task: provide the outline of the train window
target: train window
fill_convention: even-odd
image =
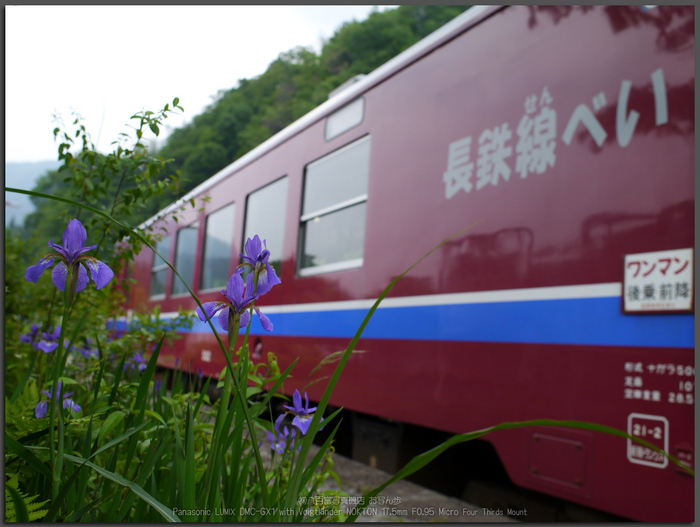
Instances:
[[[189,225],[180,229],[177,234],[175,262],[175,267],[178,272],[187,282],[191,288],[194,276],[194,270],[196,258],[197,240],[199,226],[199,222],[197,221]],[[174,295],[186,294],[189,292],[180,278],[173,273],[172,289],[171,294]]]
[[[332,114],[326,119],[325,128],[325,139],[328,141],[353,128],[361,123],[364,116],[364,98],[360,97]]]
[[[150,298],[165,296],[168,267],[164,260],[154,253],[154,257],[151,275],[150,292]],[[166,258],[170,257],[171,237],[165,237],[156,243],[155,249]]]
[[[246,240],[253,237],[257,234],[261,241],[265,239],[267,248],[271,253],[270,263],[274,266],[277,276],[281,276],[281,266],[285,225],[288,183],[288,179],[286,176],[248,195],[246,206],[246,211],[243,249]]]
[[[303,276],[359,267],[363,264],[366,203],[369,172],[370,137],[366,136],[310,164],[306,167],[301,225],[300,242],[301,253],[299,274]]]
[[[202,265],[200,290],[205,290],[225,287],[230,277],[230,266],[233,243],[233,238],[235,214],[235,204],[233,203],[207,215],[206,219],[204,250]]]

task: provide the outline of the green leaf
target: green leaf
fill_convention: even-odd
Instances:
[[[100,503],[108,498],[108,496],[102,496],[84,506],[73,514],[71,517],[66,520],[66,522],[77,522],[91,509],[96,506]]]
[[[194,422],[192,412],[192,408],[188,401],[187,407],[186,426],[185,476],[184,501],[185,509],[192,510],[196,510],[195,487],[195,461],[194,432]],[[186,519],[196,520],[195,516],[188,516]]]
[[[177,106],[179,103],[180,99],[176,97],[177,98],[174,98],[173,102],[173,106]]]
[[[64,385],[76,385],[83,389],[85,389],[83,385],[71,378],[63,376],[59,377],[59,382],[60,382]],[[52,383],[50,380],[47,384],[47,385],[51,385]]]
[[[145,410],[145,414],[157,420],[163,424],[163,425],[167,426],[167,425],[161,416],[157,413],[150,410]]]
[[[100,431],[98,437],[98,443],[101,443],[104,438],[117,426],[125,419],[125,412],[117,410],[109,414],[109,415],[105,420],[100,428]]]
[[[30,451],[24,446],[6,433],[5,432],[6,443],[6,447],[27,463],[29,465],[40,473],[47,477],[49,479],[51,479],[51,470],[43,463]]]
[[[152,132],[157,136],[159,135],[159,127],[156,125],[158,124],[151,122],[153,123],[149,123],[149,126]]]
[[[18,491],[12,488],[6,480],[6,492],[10,494],[14,508],[16,517],[16,522],[21,523],[29,523],[29,517],[26,504],[24,500]]]
[[[67,454],[64,454],[65,458],[76,463],[84,463],[100,474],[104,477],[121,485],[128,488],[140,498],[150,505],[164,518],[170,522],[182,522],[173,512],[171,508],[167,507],[139,486],[114,473],[96,465],[93,463],[80,457]]]

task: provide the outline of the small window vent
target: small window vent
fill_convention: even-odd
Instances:
[[[364,98],[360,97],[346,105],[327,117],[325,129],[325,139],[327,142],[362,123],[364,116]]]
[[[333,90],[329,94],[327,99],[330,99],[361,80],[367,76],[364,74],[359,74],[349,79]]]

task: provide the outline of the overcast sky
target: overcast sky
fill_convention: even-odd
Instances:
[[[238,80],[262,74],[279,53],[297,46],[308,46],[319,54],[323,39],[329,39],[344,21],[365,20],[374,6],[6,6],[5,57],[6,163],[57,159],[57,145],[53,139],[53,113],[58,112],[69,122],[72,108],[79,113],[99,150],[107,153],[120,132],[130,132],[125,125],[131,115],[143,109],[156,111],[177,96],[185,110],[182,117],[169,117],[165,123],[171,129],[181,126],[203,111],[219,90],[233,88]]]

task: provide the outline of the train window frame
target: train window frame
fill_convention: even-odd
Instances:
[[[192,282],[189,287],[194,290],[196,284],[194,283],[197,277],[196,273],[196,269],[198,257],[196,247],[199,241],[199,235],[200,223],[198,219],[182,227],[175,232],[175,250],[173,266],[181,274],[178,264],[178,252],[180,245],[180,234],[188,229],[196,229],[197,233],[197,242],[195,245],[192,274]],[[175,293],[176,278],[179,282],[180,278],[174,271],[171,275],[171,298],[175,298],[184,297],[190,295],[186,288],[184,292]]]
[[[306,165],[304,169],[301,215],[299,222],[299,231],[297,253],[297,276],[304,277],[360,268],[364,265],[364,237],[366,233],[366,204],[368,200],[368,191],[370,174],[371,146],[371,135],[367,134],[354,140],[340,148]],[[320,218],[344,211],[361,204],[365,205],[363,220],[363,244],[362,257],[313,266],[303,267],[304,251],[306,243],[307,233],[306,225],[312,221],[316,221]],[[309,169],[313,169],[314,165],[318,165],[342,154],[353,148],[359,147],[365,143],[369,143],[369,150],[367,156],[367,183],[363,193],[310,212],[304,212],[307,195]]]
[[[166,298],[169,280],[168,279],[169,274],[173,274],[166,272],[169,268],[168,264],[153,251],[153,260],[151,270],[149,288],[149,300],[158,301]],[[166,270],[163,293],[152,294],[152,289],[154,281],[154,274]],[[169,235],[162,238],[156,242],[155,249],[160,252],[162,252],[163,244],[167,242],[167,251],[166,258],[170,259],[170,252],[172,248],[172,235]],[[156,265],[159,259],[162,263]]]
[[[230,269],[231,262],[233,261],[233,252],[235,241],[236,204],[236,202],[234,201],[220,207],[212,212],[208,213],[204,221],[204,227],[203,242],[201,262],[199,277],[199,286],[198,291],[201,293],[215,292],[225,288],[227,283],[231,276]],[[233,207],[233,221],[231,225],[229,264],[229,270],[223,286],[210,287],[210,288],[203,289],[205,265],[207,254],[207,234],[209,225],[209,221],[212,216],[223,211],[229,207]]]
[[[255,194],[283,181],[286,181],[286,188],[284,194],[284,209],[280,215],[283,223],[282,228],[282,247],[275,247],[271,245],[268,249],[272,249],[271,255],[275,257],[271,259],[271,263],[278,259],[275,255],[279,255],[279,269],[274,269],[280,278],[282,273],[283,256],[285,237],[285,233],[287,221],[287,210],[289,195],[290,179],[288,174],[285,174],[251,191],[246,195],[243,221],[241,253],[245,253],[245,244],[248,238],[251,238],[257,234],[260,238],[262,243],[266,239],[265,235],[261,236],[259,232],[249,233],[248,230],[250,223],[249,218],[250,200]],[[246,278],[249,272],[247,266],[244,270],[243,277]],[[238,263],[243,263],[242,257]]]
[[[326,141],[330,141],[335,138],[352,129],[359,125],[363,122],[365,113],[365,101],[364,97],[359,97],[337,110],[326,118],[324,128],[324,137]]]

